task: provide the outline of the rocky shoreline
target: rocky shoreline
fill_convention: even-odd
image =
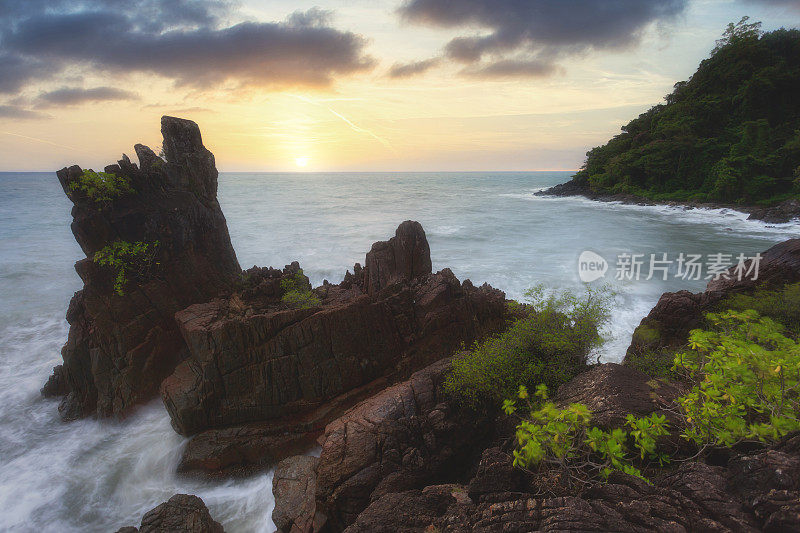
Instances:
[[[59,181],[74,204],[72,229],[87,257],[75,264],[85,287],[74,296],[66,315],[71,327],[62,359],[42,391],[46,396],[63,396],[60,411],[65,421],[86,416],[123,417],[160,394],[177,432],[190,438],[178,470],[184,475],[234,477],[273,467],[274,522],[281,532],[547,531],[797,531],[800,520],[800,435],[792,434],[770,445],[735,448],[725,455],[690,460],[691,450],[682,449],[676,431],[662,439],[677,460],[663,469],[647,472],[653,484],[617,471],[606,481],[568,489],[556,479],[513,467],[515,421],[497,411],[464,406],[443,392],[441,385],[451,367],[451,356],[474,342],[504,331],[514,316],[502,291],[458,280],[448,268],[433,273],[430,248],[421,224],[405,220],[389,240],[376,243],[339,283],[312,288],[296,262],[281,269],[266,267],[240,269],[216,195],[217,170],[194,122],[164,116],[162,123],[166,160],[137,144],[138,166],[126,158],[104,169],[131,184],[124,194],[99,204],[75,186],[85,173],[78,166],[58,171]],[[581,402],[594,414],[593,422],[608,430],[623,425],[626,415],[662,414],[673,421],[673,406],[682,384],[635,369],[630,361],[644,353],[668,356],[664,349],[681,345],[707,309],[727,295],[755,290],[755,283],[712,282],[705,293],[666,293],[636,331],[624,364],[594,364],[554,392],[557,406]],[[127,526],[118,532],[222,532],[200,498],[177,494],[145,515],[139,528]],[[115,242],[150,243],[155,251],[150,268],[122,281],[94,258]],[[800,238],[766,250],[761,263],[761,281],[777,287],[800,281]],[[302,293],[304,305],[287,298],[289,287]],[[314,445],[322,447],[318,458],[304,455]]]
[[[538,196],[557,196],[561,197],[580,196],[591,200],[605,202],[617,202],[631,205],[654,206],[660,205],[693,209],[728,209],[748,214],[748,220],[758,220],[770,224],[779,224],[791,222],[800,219],[800,200],[790,199],[769,207],[740,205],[715,202],[674,201],[658,202],[634,195],[621,193],[616,194],[593,191],[574,182],[569,181],[535,193]]]

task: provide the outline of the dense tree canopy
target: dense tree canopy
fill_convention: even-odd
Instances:
[[[576,183],[599,192],[627,193],[659,200],[723,201],[742,204],[771,203],[800,195],[800,31],[782,29],[767,33],[760,32],[758,23],[749,23],[745,17],[737,24],[730,24],[709,58],[703,61],[696,72],[688,81],[678,82],[664,104],[657,105],[622,127],[622,132],[604,145],[588,151],[585,166],[573,177]]]

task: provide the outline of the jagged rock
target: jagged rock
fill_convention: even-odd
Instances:
[[[60,397],[69,393],[69,386],[64,372],[63,365],[58,365],[53,368],[53,372],[41,390],[42,396],[47,398],[54,397]]]
[[[429,246],[422,227],[418,222],[410,221],[405,221],[397,228],[395,236],[387,241],[374,243],[370,252],[366,254],[365,269],[363,275],[365,291],[372,295],[377,294],[382,289],[394,283],[405,282],[432,273],[432,266]],[[354,268],[356,275],[360,275],[359,268]]]
[[[311,456],[295,456],[283,460],[276,466],[273,479],[273,493],[275,501],[275,507],[272,514],[273,521],[280,532],[288,532],[301,533],[314,531],[313,523],[315,507],[316,476],[315,472],[319,459]]]
[[[138,533],[224,533],[223,527],[211,517],[209,512],[202,499],[194,495],[176,494],[167,501],[161,504],[144,515]],[[117,533],[137,533],[137,528],[128,526],[120,529]]]
[[[740,280],[730,271],[729,279],[722,278],[710,281],[704,293],[694,293],[683,291],[663,294],[656,305],[642,321],[635,331],[623,364],[629,365],[638,358],[652,354],[657,358],[664,358],[664,364],[669,367],[674,349],[686,344],[689,331],[701,326],[704,314],[713,310],[714,306],[730,294],[750,291],[757,287],[767,287],[778,288],[784,285],[800,281],[800,239],[790,239],[774,246],[762,254],[756,281],[747,275]]]
[[[110,201],[96,202],[75,186],[83,170],[76,165],[57,172],[62,188],[74,204],[72,232],[87,257],[75,264],[85,287],[73,297],[66,315],[71,327],[67,342],[62,350],[64,362],[62,369],[69,390],[60,407],[61,416],[69,419],[95,414],[99,416],[124,415],[136,405],[154,397],[161,382],[189,354],[173,318],[176,312],[194,303],[206,301],[229,291],[241,274],[229,237],[226,222],[216,198],[217,176],[213,155],[203,147],[198,126],[194,122],[163,116],[162,125],[167,161],[160,160],[148,147],[136,145],[142,168],[138,168],[126,157],[104,170],[129,179],[133,192]],[[147,272],[130,274],[121,296],[113,288],[114,270],[93,262],[94,253],[118,240],[148,243],[156,252]]]
[[[468,280],[461,284],[449,269],[431,274],[429,248],[420,224],[404,221],[393,239],[374,247],[365,261],[373,267],[353,269],[359,274],[341,285],[327,284],[314,290],[321,302],[313,307],[293,309],[280,301],[280,280],[298,270],[300,265],[290,265],[282,272],[271,269],[250,269],[246,288],[230,297],[188,307],[174,315],[191,355],[161,385],[162,396],[177,431],[186,435],[198,434],[188,448],[181,469],[207,472],[211,469],[262,465],[299,452],[291,443],[317,438],[327,423],[390,381],[405,379],[415,370],[453,353],[461,346],[503,329],[506,315],[504,294],[486,285],[476,289]],[[289,433],[288,447],[274,436]]]
[[[440,397],[439,385],[451,363],[447,358],[413,374],[409,380],[391,387],[359,404],[327,427],[317,472],[317,523],[327,522],[326,527],[339,530],[352,523],[369,502],[389,493],[424,487],[426,483],[444,477],[452,478],[470,467],[491,433],[491,421],[474,413],[461,412]]]

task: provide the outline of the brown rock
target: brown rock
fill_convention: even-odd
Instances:
[[[138,533],[224,533],[223,527],[217,522],[212,519],[202,499],[194,495],[177,494],[144,515]],[[119,529],[117,533],[128,533],[137,532],[136,528],[131,526]]]
[[[374,295],[384,288],[399,282],[407,282],[415,278],[424,276],[432,272],[430,249],[423,229],[419,222],[411,221],[405,221],[397,228],[395,236],[387,241],[374,243],[370,252],[366,254],[365,269],[363,276],[365,292]]]
[[[729,279],[722,278],[709,282],[706,291],[702,293],[693,293],[686,291],[663,294],[656,305],[642,321],[635,331],[623,364],[630,365],[640,357],[654,357],[663,359],[662,366],[671,366],[671,359],[675,349],[684,345],[687,341],[689,332],[702,325],[704,314],[713,310],[715,305],[731,294],[750,291],[761,286],[776,288],[800,281],[800,239],[791,239],[774,246],[762,254],[758,272],[758,277],[755,281],[749,276],[740,280],[729,271]]]
[[[592,413],[592,424],[606,429],[624,426],[627,414],[643,416],[672,407],[674,400],[681,394],[674,386],[661,380],[656,380],[637,370],[614,363],[607,363],[594,366],[560,387],[557,392],[555,401],[560,404],[580,403],[586,405]]]
[[[136,147],[142,168],[138,168],[125,157],[105,170],[128,179],[134,192],[109,201],[97,203],[73,186],[83,170],[76,166],[59,170],[58,177],[66,194],[74,202],[72,231],[87,257],[75,265],[85,287],[73,297],[67,314],[71,330],[62,352],[64,363],[61,371],[68,387],[47,385],[45,392],[68,393],[59,409],[66,419],[96,414],[100,416],[124,415],[136,405],[149,400],[155,395],[161,382],[188,353],[173,317],[176,312],[191,304],[208,300],[229,289],[241,274],[229,237],[225,219],[216,198],[217,176],[213,155],[203,147],[198,126],[192,122],[170,117],[162,117],[162,131],[169,159],[166,163],[141,144]],[[94,253],[118,240],[147,243],[157,251],[146,272],[129,272],[122,297],[113,288],[114,270],[93,263]],[[58,373],[53,376],[57,382],[62,379]]]
[[[316,470],[319,459],[311,456],[296,456],[282,460],[276,467],[273,479],[273,493],[275,501],[275,507],[272,514],[273,521],[280,532],[302,533],[314,531],[313,523],[315,512]]]
[[[198,434],[198,445],[189,444],[182,468],[205,471],[219,464],[222,468],[259,465],[300,452],[293,443],[317,438],[324,426],[359,401],[393,381],[404,379],[417,369],[454,353],[459,347],[505,328],[505,301],[503,293],[485,285],[477,289],[468,280],[461,284],[447,268],[433,275],[425,265],[430,263],[424,233],[417,223],[405,222],[398,229],[397,236],[368,254],[367,262],[379,266],[383,285],[373,294],[364,293],[370,269],[359,269],[348,284],[326,284],[314,290],[321,304],[307,309],[291,309],[281,302],[280,279],[298,270],[300,265],[290,265],[282,272],[272,269],[250,269],[246,288],[232,296],[190,306],[174,315],[191,355],[161,385],[162,396],[177,431],[186,435]],[[392,250],[392,260],[375,258],[375,250]],[[282,446],[276,435],[289,435],[288,446]]]
[[[423,487],[432,480],[447,477],[451,479],[468,470],[491,433],[491,421],[473,413],[462,412],[450,405],[439,396],[439,385],[449,366],[449,360],[443,360],[411,375],[409,380],[391,387],[359,404],[327,427],[317,472],[317,511],[319,524],[326,518],[328,528],[339,530],[349,525],[368,504],[385,494]]]

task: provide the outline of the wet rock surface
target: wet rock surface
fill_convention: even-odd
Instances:
[[[313,525],[315,506],[316,476],[316,469],[319,459],[311,456],[296,456],[285,459],[276,465],[273,481],[273,493],[276,504],[272,514],[273,521],[280,532],[306,532],[315,530]]]
[[[223,527],[211,517],[209,512],[202,499],[192,495],[178,494],[173,496],[168,500],[145,514],[138,529],[130,526],[119,529],[116,533],[168,533],[224,533]]]

